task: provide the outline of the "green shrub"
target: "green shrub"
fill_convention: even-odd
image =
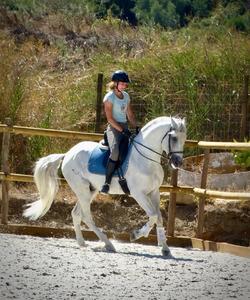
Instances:
[[[250,13],[248,13],[241,16],[236,16],[232,18],[228,21],[228,24],[236,29],[236,30],[246,32],[250,32]]]
[[[234,161],[241,166],[246,168],[249,169],[250,169],[250,150],[246,150],[248,151],[235,151],[234,154]],[[250,140],[248,143],[250,144]],[[247,142],[246,139],[245,142]]]

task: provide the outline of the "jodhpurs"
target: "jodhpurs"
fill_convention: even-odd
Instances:
[[[107,130],[107,136],[110,149],[110,156],[109,158],[113,161],[117,161],[119,157],[119,146],[121,141],[124,137],[124,135],[120,132],[114,128],[110,125],[108,125]],[[119,124],[123,129],[127,129],[128,127],[127,123],[119,123]]]

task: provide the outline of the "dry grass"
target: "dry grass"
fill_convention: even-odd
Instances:
[[[189,138],[203,138],[208,127],[214,136],[222,136],[221,129],[226,136],[234,134],[231,124],[237,116],[233,105],[239,103],[240,84],[244,74],[250,64],[249,58],[250,44],[247,36],[216,27],[198,28],[189,28],[178,31],[163,31],[159,28],[139,27],[135,30],[117,19],[98,20],[54,12],[43,16],[17,15],[16,19],[9,13],[10,26],[0,29],[1,44],[0,59],[0,122],[10,115],[16,124],[40,127],[85,130],[92,131],[95,118],[96,82],[98,72],[104,73],[105,84],[109,79],[112,70],[123,68],[128,71],[134,81],[129,90],[134,103],[140,104],[143,109],[140,119],[142,123],[158,115],[179,113],[187,116]],[[38,155],[52,149],[45,143],[41,143]],[[231,119],[226,115],[221,118],[221,107],[229,103],[227,109]],[[54,143],[56,149],[60,148],[60,143]],[[13,33],[17,28],[22,31]]]

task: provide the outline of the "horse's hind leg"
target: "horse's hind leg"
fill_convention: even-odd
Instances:
[[[82,215],[81,211],[81,207],[79,203],[80,202],[77,202],[73,209],[71,213],[73,221],[74,228],[76,236],[76,239],[79,245],[82,246],[86,246],[85,240],[84,239],[82,235],[81,228]]]
[[[92,217],[91,212],[90,205],[91,201],[87,203],[86,202],[86,198],[81,198],[80,201],[81,208],[82,214],[82,219],[83,221],[89,228],[90,229],[95,232],[99,239],[105,243],[105,247],[107,251],[113,252],[117,252],[116,251],[112,243],[111,242],[103,232],[96,226]]]
[[[72,214],[76,236],[77,241],[80,245],[85,244],[81,231],[80,227],[81,219],[89,228],[89,229],[93,230],[100,240],[104,242],[107,250],[115,252],[115,248],[104,233],[98,228],[96,226],[92,218],[90,207],[91,201],[97,195],[97,191],[91,189],[89,181],[84,178],[83,177],[80,171],[77,171],[77,166],[73,169],[66,166],[63,169],[63,174],[68,183],[76,195],[78,199],[78,203],[73,210]]]
[[[83,191],[83,187],[75,189],[73,189],[79,200],[78,206],[79,205],[81,209],[81,218],[84,223],[88,226],[90,230],[94,231],[97,236],[101,241],[105,243],[105,247],[108,251],[115,252],[115,249],[113,245],[109,240],[105,234],[96,226],[92,217],[91,212],[90,206],[92,199],[96,196],[97,192],[91,192],[89,189],[89,185],[87,190],[86,187]]]

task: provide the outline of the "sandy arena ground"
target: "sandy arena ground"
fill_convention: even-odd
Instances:
[[[89,248],[79,248],[75,240],[71,239],[40,238],[35,237],[0,234],[0,300],[15,299],[54,299],[75,299],[79,300],[98,299],[156,299],[232,299],[250,299],[250,259],[244,258],[222,253],[208,252],[192,249],[175,248],[171,247],[172,257],[167,259],[162,257],[160,248],[156,246],[147,246],[139,244],[130,244],[113,241],[118,253],[108,253],[102,250],[101,242],[88,242]]]

